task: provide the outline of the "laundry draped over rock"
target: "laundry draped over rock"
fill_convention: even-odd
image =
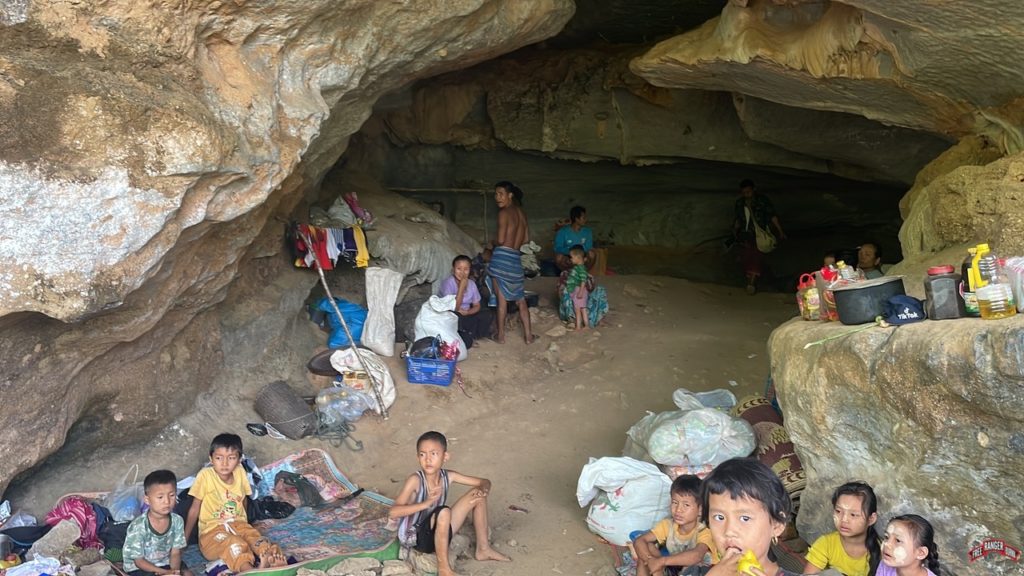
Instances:
[[[295,256],[294,265],[300,268],[315,268],[318,259],[324,270],[333,270],[340,257],[354,263],[356,267],[365,268],[370,260],[364,233],[361,227],[355,226],[348,228],[332,228],[318,227],[306,224],[295,224],[290,235],[294,238],[293,247]],[[307,237],[309,241],[308,246],[306,241]]]

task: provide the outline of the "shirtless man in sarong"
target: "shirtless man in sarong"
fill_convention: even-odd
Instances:
[[[525,279],[520,260],[520,247],[529,241],[528,221],[521,207],[521,191],[514,185],[509,182],[499,182],[495,187],[495,200],[499,208],[498,217],[497,237],[494,243],[494,251],[489,269],[497,299],[497,342],[504,343],[505,321],[507,313],[507,301],[517,302],[525,343],[532,343],[535,339],[531,329],[529,312],[525,297],[523,285]]]

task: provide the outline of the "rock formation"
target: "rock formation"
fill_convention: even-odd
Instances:
[[[535,50],[418,83],[404,104],[378,108],[394,144],[453,144],[461,147],[541,152],[555,158],[589,161],[613,160],[623,164],[645,166],[699,159],[759,166],[775,166],[837,175],[872,182],[912,182],[915,174],[930,160],[948,147],[949,142],[932,134],[884,125],[853,114],[798,109],[747,96],[701,90],[657,88],[637,78],[626,67],[633,50],[572,49],[563,51]]]
[[[1024,453],[1024,341],[1024,316],[1002,321],[971,319],[925,322],[898,327],[872,329],[806,349],[804,344],[851,329],[846,326],[792,320],[775,331],[769,342],[772,370],[789,430],[807,474],[807,489],[802,493],[798,527],[808,541],[833,529],[830,502],[831,490],[850,479],[861,479],[873,485],[880,500],[880,528],[893,515],[913,512],[928,518],[935,525],[942,564],[957,574],[1006,575],[1019,573],[1019,565],[997,555],[969,564],[966,553],[985,539],[1002,539],[1011,544],[1024,541],[1024,525],[1020,507],[1010,504],[1020,499],[1021,458]]]
[[[1015,115],[1004,108],[1016,95],[1024,71],[1011,63],[1024,42],[1017,34],[990,33],[1012,19],[1003,1],[985,0],[973,4],[969,15],[953,4],[927,1],[894,3],[883,0],[818,1],[730,0],[720,15],[692,32],[666,40],[632,62],[630,69],[656,86],[734,91],[795,107],[857,114],[888,124],[953,135],[985,132],[998,135],[1012,146],[1021,145],[1020,130],[1013,128]]]
[[[221,331],[232,329],[216,308],[240,274],[279,251],[281,225],[271,218],[287,214],[319,183],[380,96],[413,80],[470,65],[555,34],[574,11],[570,0],[459,0],[420,7],[370,0],[239,3],[44,2],[5,2],[0,15],[0,246],[5,259],[0,266],[0,389],[5,399],[18,398],[18,409],[5,411],[0,442],[9,456],[0,461],[0,487],[62,445],[68,428],[85,416],[98,425],[95,441],[123,442],[157,430],[190,405],[193,396],[224,375]]]

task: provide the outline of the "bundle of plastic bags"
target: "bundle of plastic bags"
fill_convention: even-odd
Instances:
[[[679,410],[656,414],[650,413],[629,429],[624,455],[640,459],[649,459],[666,466],[714,466],[730,458],[749,456],[756,447],[756,438],[750,424],[743,420],[729,415],[727,411],[736,403],[735,397],[727,389],[695,394],[681,387],[673,395],[673,399]]]

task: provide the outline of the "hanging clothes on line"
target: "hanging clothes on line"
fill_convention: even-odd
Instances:
[[[363,231],[360,227],[342,228],[331,228],[319,227],[306,224],[293,224],[289,234],[292,239],[292,245],[294,253],[294,265],[299,268],[315,268],[316,264],[313,254],[321,261],[324,270],[332,270],[342,258],[360,268],[368,267],[369,256]],[[309,238],[311,246],[307,246],[305,237]]]

